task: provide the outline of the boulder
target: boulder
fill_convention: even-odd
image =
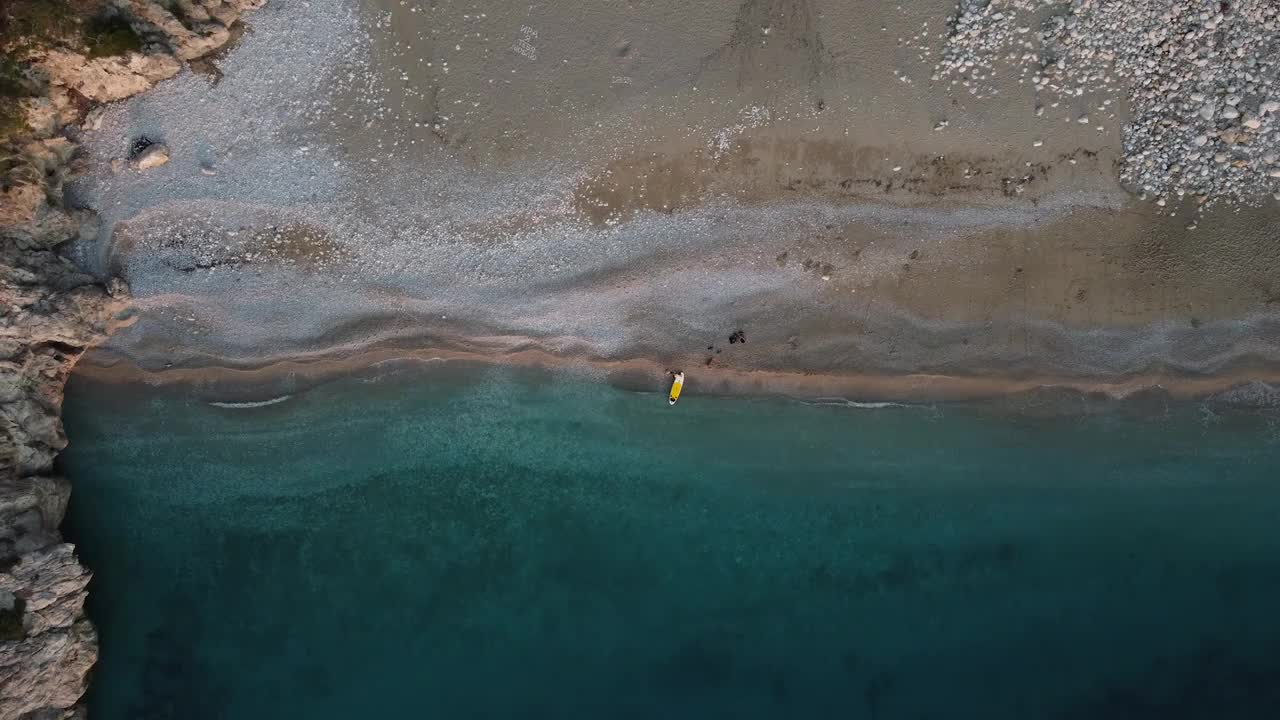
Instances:
[[[164,144],[158,143],[153,143],[134,156],[130,161],[130,166],[137,170],[145,171],[162,165],[168,162],[170,158],[168,148]]]

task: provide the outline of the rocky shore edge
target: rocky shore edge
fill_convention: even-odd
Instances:
[[[266,0],[61,0],[54,2],[13,0],[0,5],[0,102],[5,111],[0,126],[0,720],[82,718],[88,713],[82,700],[98,655],[97,633],[83,611],[91,575],[58,531],[70,496],[70,483],[54,472],[54,457],[67,444],[60,418],[64,384],[81,354],[111,332],[128,301],[128,290],[120,280],[102,284],[59,253],[59,246],[78,237],[94,237],[99,230],[95,212],[67,206],[62,185],[77,172],[79,134],[96,126],[99,105],[133,96],[180,72],[184,63],[208,63],[208,56],[239,37],[241,14],[262,6]],[[149,143],[135,150],[133,170],[142,172],[167,160],[163,147]]]

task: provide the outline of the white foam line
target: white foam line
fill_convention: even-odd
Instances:
[[[810,405],[841,406],[863,409],[880,409],[892,407],[911,407],[911,405],[902,403],[892,402],[860,402],[838,397],[822,397],[806,403]]]
[[[260,408],[281,403],[291,399],[292,395],[287,394],[282,396],[262,401],[240,402],[222,402],[212,401],[208,403],[209,405],[222,408],[237,409]]]

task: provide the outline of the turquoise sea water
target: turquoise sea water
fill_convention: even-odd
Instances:
[[[67,530],[95,575],[89,609],[102,634],[102,656],[90,693],[94,720],[149,718],[984,718],[1280,718],[1280,444],[1274,420],[1247,413],[1212,414],[1193,406],[1150,412],[1035,417],[964,407],[818,407],[785,400],[700,397],[694,387],[674,410],[662,398],[530,369],[436,367],[334,382],[276,405],[252,409],[214,408],[184,390],[107,386],[73,378],[65,407],[70,446],[62,460],[76,487]]]

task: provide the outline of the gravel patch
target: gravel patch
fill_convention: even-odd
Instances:
[[[1040,104],[1055,107],[1072,98],[1128,97],[1130,118],[1124,129],[1121,180],[1131,190],[1164,206],[1190,195],[1200,206],[1221,201],[1252,204],[1273,193],[1280,200],[1280,4],[1272,0],[1069,0],[961,0],[956,16],[951,21],[934,80],[948,80],[979,98],[998,92],[995,80],[1005,63],[1014,65],[1020,81],[1034,84]],[[1100,116],[1081,112],[1075,120],[1083,125],[1104,120]],[[1108,99],[1097,106],[1098,115],[1113,116]],[[912,40],[927,38],[926,30]]]

